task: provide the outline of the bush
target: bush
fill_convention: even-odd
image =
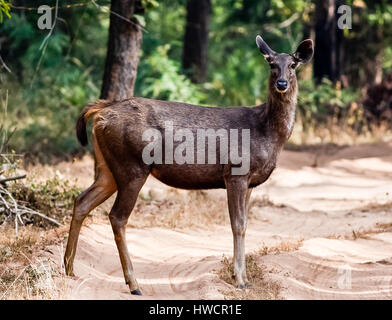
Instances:
[[[373,86],[368,89],[366,98],[364,102],[364,107],[367,112],[367,116],[369,120],[376,123],[380,125],[384,122],[392,123],[392,72],[383,79],[382,83]]]
[[[18,202],[23,204],[29,208],[44,214],[47,216],[55,219],[61,223],[63,223],[65,218],[71,214],[75,198],[79,195],[82,190],[67,180],[61,180],[57,175],[41,183],[31,183],[31,179],[27,184],[17,183],[10,185],[9,189],[14,199]],[[42,227],[52,226],[52,224],[46,220],[36,215],[25,217],[25,224],[33,224]]]
[[[170,45],[158,46],[156,50],[149,56],[142,58],[140,62],[138,76],[135,88],[135,95],[156,99],[175,101],[179,101],[194,104],[200,104],[204,97],[200,87],[194,84],[180,72],[180,66],[178,62],[170,59],[168,56],[168,52],[170,49]]]
[[[2,43],[2,56],[5,61],[10,61],[9,66],[13,73],[0,74],[0,85],[7,88],[9,93],[9,102],[8,107],[9,119],[17,123],[17,130],[10,142],[10,147],[21,153],[26,152],[40,157],[40,160],[49,161],[51,155],[62,156],[76,153],[81,149],[77,142],[74,131],[74,126],[77,116],[84,105],[98,97],[106,49],[101,44],[106,42],[107,33],[104,25],[104,18],[96,25],[97,13],[94,8],[86,8],[82,15],[80,10],[76,15],[64,15],[64,21],[57,23],[56,27],[47,44],[46,50],[40,50],[43,40],[47,34],[36,27],[36,16],[34,12],[26,16],[15,14],[1,25],[0,36],[5,39]],[[75,25],[74,34],[63,26],[67,24]]]
[[[314,81],[307,81],[299,82],[298,112],[297,116],[302,124],[304,131],[311,127],[316,128],[321,126],[332,125],[355,124],[353,123],[360,119],[356,119],[357,113],[352,113],[354,105],[353,104],[358,98],[358,94],[349,88],[347,89],[340,89],[339,84],[335,85],[325,78],[320,85],[315,85]]]

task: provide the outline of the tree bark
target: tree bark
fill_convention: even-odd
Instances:
[[[195,83],[201,83],[205,81],[207,73],[208,47],[208,42],[209,24],[211,13],[211,0],[187,0],[187,18],[183,52],[183,67],[185,70],[189,70],[190,79]]]
[[[315,49],[316,47],[314,58],[314,77],[319,84],[323,78],[326,77],[334,82],[338,81],[341,77],[341,73],[343,54],[342,43],[343,45],[343,30],[338,29],[337,22],[338,18],[337,13],[337,7],[345,2],[341,0],[316,0],[315,20]]]
[[[132,97],[137,73],[137,69],[139,61],[139,54],[142,41],[142,30],[137,21],[133,16],[136,13],[144,13],[140,0],[111,0],[111,7],[109,35],[106,60],[100,99],[120,100]],[[118,16],[112,13],[115,12]],[[122,19],[118,15],[122,16]]]

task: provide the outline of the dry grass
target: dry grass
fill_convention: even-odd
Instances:
[[[251,198],[249,206],[249,210],[250,212],[252,208],[256,207],[260,208],[265,207],[286,208],[287,207],[283,204],[277,204],[275,203],[271,200],[270,199],[268,195],[262,195],[264,196]]]
[[[294,129],[289,142],[296,145],[321,144],[326,144],[331,143],[339,145],[354,145],[368,143],[375,143],[390,140],[392,137],[392,132],[389,125],[386,122],[379,126],[370,123],[368,127],[364,126],[361,131],[361,133],[350,125],[350,121],[347,121],[342,124],[338,124],[338,119],[331,117],[328,124],[323,125],[307,124],[306,128],[304,128],[303,124],[300,120],[296,122]],[[355,120],[352,118],[351,122]]]
[[[227,199],[225,193],[212,192],[199,190],[193,191],[189,191],[173,189],[169,189],[163,196],[155,198],[153,193],[143,194],[141,193],[129,220],[129,226],[137,228],[162,227],[174,229],[197,228],[207,229],[219,225],[229,225],[229,216],[227,204]],[[267,195],[251,198],[249,209],[249,220],[258,219],[257,215],[252,209],[265,207],[286,208],[286,205],[276,204],[269,199]],[[96,212],[106,215],[109,213],[114,201],[114,197],[100,207]]]
[[[376,223],[373,227],[367,228],[363,228],[363,227],[356,229],[352,229],[350,233],[342,235],[333,235],[326,237],[329,239],[337,239],[354,240],[361,239],[370,240],[372,239],[372,235],[389,232],[392,232],[392,223]]]
[[[65,221],[72,213],[73,204],[76,197],[82,190],[76,186],[75,182],[66,179],[62,179],[57,175],[55,174],[44,182],[35,182],[35,178],[34,175],[28,177],[24,183],[15,183],[9,186],[9,190],[13,197],[19,204],[39,212],[52,219],[56,220],[60,223],[64,223]],[[45,228],[50,228],[56,225],[51,222],[39,216],[32,215],[24,217],[24,223],[31,224]]]
[[[264,266],[257,263],[257,254],[246,254],[246,266],[248,278],[251,286],[245,289],[233,289],[222,292],[227,299],[234,300],[274,300],[281,299],[280,294],[281,287],[279,283],[271,280],[266,277],[267,272]],[[219,278],[233,286],[235,283],[233,277],[233,264],[227,257],[223,256],[221,263],[223,265],[221,269],[217,271]]]
[[[361,228],[357,230],[352,230],[352,234],[349,234],[343,237],[346,239],[353,240],[361,239],[365,239],[368,240],[372,239],[371,235],[388,232],[392,232],[392,223],[376,223],[374,227],[366,229],[362,228]]]
[[[215,197],[207,192],[203,191],[179,191],[175,189],[170,189],[163,200],[159,200],[141,195],[135,207],[129,220],[129,225],[136,228],[155,227],[162,227],[176,229],[182,229],[190,227],[205,228],[209,228],[215,225],[229,224],[229,218],[227,206],[226,197]]]
[[[66,277],[63,271],[59,271],[55,263],[47,259],[35,259],[34,261],[30,260],[28,264],[19,270],[12,269],[10,268],[3,271],[0,278],[0,300],[54,300],[65,299],[67,294]]]
[[[284,252],[292,252],[298,250],[300,246],[301,247],[304,240],[302,237],[301,239],[295,240],[285,240],[274,246],[268,247],[264,245],[263,246],[259,251],[258,254],[262,256],[264,255],[271,254],[277,255]]]
[[[367,205],[357,208],[356,211],[365,212],[372,212],[376,213],[383,212],[390,212],[392,209],[392,202],[390,201],[388,202],[382,203],[372,202],[367,204]]]
[[[54,262],[36,255],[41,252],[50,245],[57,245],[61,249],[63,240],[68,230],[68,224],[54,229],[47,230],[31,225],[20,228],[17,236],[12,226],[1,226],[0,232],[0,300],[7,299],[62,299],[66,296],[65,276],[62,270],[59,270]]]
[[[264,265],[258,262],[259,258],[268,254],[279,254],[283,252],[289,252],[296,251],[302,244],[304,239],[300,239],[298,240],[285,240],[274,246],[268,247],[264,245],[258,252],[246,255],[246,266],[248,278],[251,285],[249,288],[243,290],[237,289],[227,290],[222,292],[227,299],[242,300],[272,300],[283,299],[280,295],[281,285],[277,282],[268,278],[266,275],[268,273]],[[233,262],[226,257],[224,255],[221,261],[222,267],[217,273],[220,279],[231,285],[235,284],[233,277]]]

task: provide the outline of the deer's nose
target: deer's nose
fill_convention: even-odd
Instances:
[[[280,80],[277,81],[276,85],[277,89],[283,91],[287,89],[288,87],[288,81],[280,79]]]

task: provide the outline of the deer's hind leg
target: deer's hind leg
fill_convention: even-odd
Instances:
[[[72,218],[64,260],[65,271],[67,275],[73,275],[73,266],[80,230],[83,222],[89,213],[91,211],[106,200],[117,190],[117,186],[111,172],[108,167],[96,142],[95,137],[94,138],[94,146],[96,165],[96,175],[95,182],[75,199]]]
[[[131,178],[124,180],[119,184],[117,197],[109,216],[115,240],[118,250],[124,276],[125,282],[129,287],[132,294],[141,295],[140,289],[135,277],[131,260],[129,254],[126,241],[126,224],[136,202],[140,190],[150,173],[140,169],[135,165]]]

